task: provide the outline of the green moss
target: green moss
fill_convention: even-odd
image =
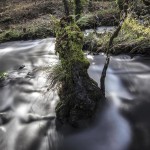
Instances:
[[[87,65],[87,64],[89,65],[88,61],[84,57],[84,55],[82,51],[83,43],[83,34],[80,30],[78,26],[76,25],[74,21],[73,21],[68,25],[63,23],[65,22],[61,22],[61,26],[63,26],[64,29],[62,31],[62,27],[59,27],[60,28],[57,32],[57,43],[59,44],[56,44],[57,48],[56,47],[56,52],[58,52],[61,60],[62,60],[62,63],[66,70],[70,72],[69,70],[72,68],[70,68],[72,64],[72,63],[77,62],[82,62]]]
[[[141,24],[135,19],[131,17],[128,17],[125,22],[123,26],[123,30],[125,30],[129,32],[127,33],[132,32],[132,34],[134,34],[142,36],[150,37],[150,24],[149,26],[145,26],[142,24]]]

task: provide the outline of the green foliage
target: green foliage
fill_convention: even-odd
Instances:
[[[62,67],[61,63],[59,63],[55,65],[51,68],[49,69],[48,67],[47,71],[49,74],[49,78],[51,82],[49,89],[50,88],[60,88],[60,86],[62,82],[65,78],[66,76],[66,72]]]
[[[144,25],[139,23],[136,19],[130,16],[128,16],[128,17],[125,21],[122,27],[121,31],[118,36],[114,41],[114,45],[112,51],[113,49],[112,53],[116,54],[123,53],[140,53],[144,54],[149,53],[148,50],[150,47],[150,26],[144,26]],[[103,48],[102,51],[105,51],[107,46],[107,42],[105,42],[105,41],[109,41],[105,39],[104,42],[102,42],[102,40],[99,41],[100,46],[101,45],[100,43],[103,43]],[[105,37],[107,37],[106,35]]]
[[[123,28],[124,29],[127,31],[133,33],[131,34],[136,34],[138,37],[138,35],[141,36],[149,37],[150,39],[150,25],[146,27],[142,24],[139,23],[138,20],[134,19],[135,18],[128,17],[125,22]]]

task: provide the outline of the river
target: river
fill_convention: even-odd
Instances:
[[[144,150],[150,148],[149,140],[150,134],[150,122],[149,118],[150,110],[150,104],[149,100],[150,94],[149,90],[150,86],[150,66],[150,57],[140,56],[141,55],[131,56],[127,55],[111,56],[106,78],[106,95],[110,104],[101,114],[97,114],[97,119],[91,128],[75,134],[66,136],[65,137],[56,131],[55,122],[55,107],[59,99],[56,89],[50,89],[50,77],[51,68],[59,62],[58,56],[55,55],[55,38],[49,38],[47,39],[29,41],[9,42],[0,44],[0,72],[7,72],[7,77],[5,81],[1,81],[0,88],[0,150],[82,150],[130,150],[128,149]],[[95,80],[99,86],[100,76],[102,71],[106,56],[102,53],[98,55],[90,55],[85,53],[91,64],[88,70],[89,76]]]

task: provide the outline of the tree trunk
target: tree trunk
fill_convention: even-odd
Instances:
[[[78,20],[79,19],[82,12],[83,8],[81,0],[74,0],[75,6],[75,10],[76,20]]]
[[[62,79],[62,86],[59,91],[59,94],[60,100],[56,108],[56,110],[57,120],[63,124],[68,123],[66,124],[71,124],[72,126],[79,127],[84,126],[90,122],[92,121],[90,121],[93,117],[98,107],[98,104],[104,102],[104,98],[102,94],[100,89],[95,81],[94,81],[88,76],[87,69],[88,69],[90,64],[88,60],[84,57],[84,55],[82,51],[83,41],[83,34],[79,28],[75,23],[72,17],[66,17],[68,18],[63,18],[61,19],[57,30],[56,39],[56,52],[59,53],[59,56],[63,70],[65,70],[66,73],[64,79]]]
[[[70,15],[69,7],[69,3],[68,0],[63,0],[64,8],[65,15],[68,16]]]

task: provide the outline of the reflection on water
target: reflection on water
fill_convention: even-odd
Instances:
[[[58,56],[55,55],[55,39],[51,38],[52,39],[47,39],[23,42],[13,42],[5,43],[0,45],[0,71],[4,71],[8,72],[8,78],[4,81],[0,81],[0,150],[54,150],[58,149],[63,150],[84,150],[82,149],[91,150],[128,150],[129,146],[132,141],[132,136],[133,132],[130,125],[132,123],[142,122],[141,116],[137,110],[143,110],[144,105],[139,105],[143,102],[147,102],[146,105],[150,106],[148,101],[150,96],[149,92],[150,82],[149,83],[150,75],[150,67],[149,69],[150,59],[147,57],[141,57],[137,56],[132,58],[126,55],[115,56],[111,57],[110,64],[107,72],[106,83],[106,88],[108,100],[111,104],[106,107],[102,113],[98,114],[95,122],[91,128],[82,132],[64,137],[58,133],[57,133],[55,125],[55,107],[59,99],[56,90],[49,89],[50,80],[48,80],[49,70],[54,64],[58,63]],[[105,55],[102,54],[94,56],[85,54],[91,63],[88,73],[90,77],[94,79],[99,85],[100,77],[105,60]],[[120,113],[120,109],[125,111],[126,113],[130,113],[130,109],[134,110],[132,114],[135,119],[133,122],[127,116],[126,118]],[[144,129],[138,126],[137,130],[142,132]],[[146,108],[144,113],[150,113]],[[133,106],[139,107],[136,110]],[[146,136],[142,134],[140,138]],[[136,103],[136,106],[131,104]]]

